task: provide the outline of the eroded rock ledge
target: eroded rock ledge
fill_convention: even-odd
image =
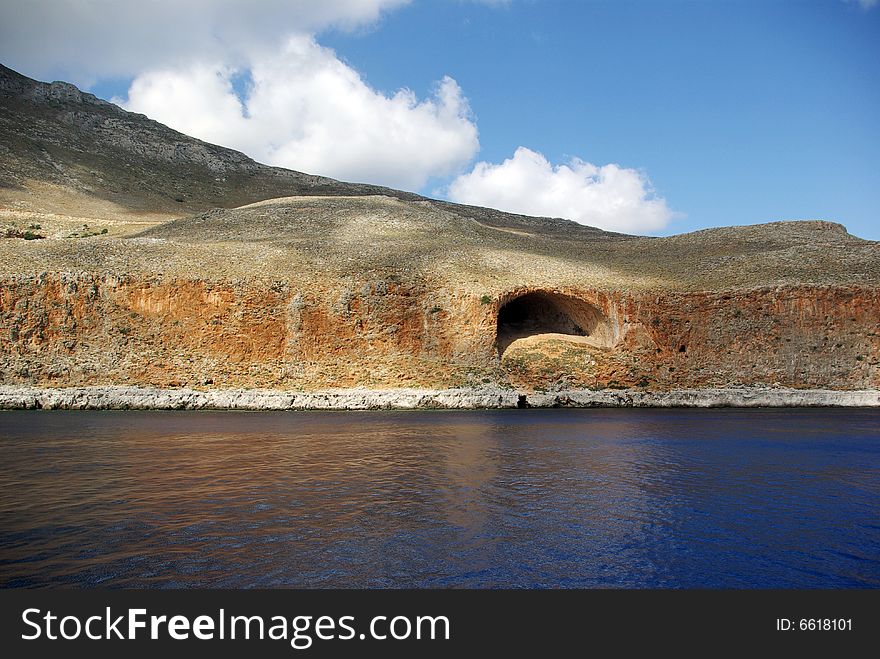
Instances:
[[[528,393],[496,388],[472,389],[339,389],[309,392],[297,392],[263,389],[196,390],[183,388],[169,389],[117,386],[62,388],[45,388],[1,386],[0,391],[0,409],[145,409],[168,410],[175,409],[204,410],[358,410],[381,409],[471,409],[581,407],[880,407],[880,390],[841,391],[817,389],[763,388],[731,388],[685,389],[662,392],[639,390],[574,390],[554,392]]]

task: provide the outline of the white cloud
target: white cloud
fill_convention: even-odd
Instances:
[[[663,198],[655,196],[648,178],[641,172],[611,164],[599,166],[574,158],[567,164],[553,166],[542,154],[520,146],[513,157],[498,165],[479,161],[469,173],[459,176],[448,186],[447,195],[450,200],[467,204],[487,206],[510,212],[540,216],[560,217],[603,229],[632,233],[649,233],[664,228],[674,215]]]
[[[420,188],[429,177],[455,174],[473,158],[479,147],[476,125],[471,120],[468,104],[456,82],[448,76],[438,83],[431,98],[421,100],[404,88],[389,97],[370,88],[353,68],[339,60],[332,50],[319,46],[310,36],[291,37],[279,52],[254,54],[248,64],[252,84],[241,100],[231,86],[235,69],[225,64],[196,64],[181,68],[151,71],[136,77],[122,105],[199,138],[242,150],[259,161],[341,179],[376,183],[413,190]]]
[[[240,66],[255,52],[272,49],[292,34],[313,34],[330,27],[350,29],[373,22],[386,10],[407,4],[409,0],[209,0],[0,0],[0,61],[29,75],[38,77],[55,76],[82,85],[88,85],[105,76],[128,77],[149,69],[164,68],[195,58]]]

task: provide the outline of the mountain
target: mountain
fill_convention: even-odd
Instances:
[[[0,66],[0,217],[6,236],[0,244],[0,354],[0,384],[51,386],[123,384],[217,388],[252,387],[310,390],[346,386],[393,387],[639,388],[648,390],[739,385],[866,389],[880,387],[880,244],[850,236],[842,225],[820,220],[713,229],[665,238],[623,236],[559,219],[530,217],[427,199],[411,193],[339,181],[259,164],[238,152],[196,140],[60,82],[40,83]]]
[[[171,129],[140,114],[128,112],[64,82],[41,83],[0,65],[0,132],[4,137],[0,150],[0,207],[133,222],[158,221],[219,207],[229,208],[271,198],[290,196],[351,196],[384,195],[403,200],[423,200],[418,195],[373,185],[349,183],[257,163],[240,152],[203,142]],[[432,201],[449,210],[478,218],[485,223],[516,227],[522,224],[576,234],[593,234],[598,231],[563,220],[529,218],[490,210]]]

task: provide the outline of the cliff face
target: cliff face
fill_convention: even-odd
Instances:
[[[313,391],[341,387],[514,387],[518,390],[633,388],[648,391],[741,385],[855,389],[880,388],[880,244],[851,236],[838,223],[811,221],[724,228],[658,239],[612,234],[563,220],[526,217],[423,199],[412,194],[341,182],[259,165],[241,154],[195,140],[60,83],[42,84],[0,67],[0,218],[10,229],[0,241],[0,386],[146,385],[203,389],[247,387]]]
[[[586,337],[548,333],[536,334],[513,341],[500,359],[497,345],[499,309],[507,298],[530,292],[522,289],[492,299],[388,281],[353,281],[324,289],[300,288],[293,282],[213,283],[195,279],[162,281],[154,278],[59,274],[5,279],[0,287],[0,330],[3,334],[1,383],[52,386],[138,384],[166,387],[253,387],[310,390],[361,385],[371,387],[419,386],[436,388],[492,384],[526,389],[642,387],[651,390],[739,385],[768,385],[852,389],[880,387],[880,291],[853,287],[790,287],[733,292],[606,292],[584,289],[542,290],[588,303],[597,309],[615,337],[607,346]]]
[[[165,281],[138,277],[80,275],[7,278],[0,286],[0,325],[5,339],[2,344],[3,383],[54,385],[136,383],[164,386],[193,385],[312,388],[361,385],[448,384],[474,368],[492,369],[491,337],[466,324],[481,316],[487,320],[479,301],[450,296],[443,312],[433,310],[439,299],[423,290],[383,281],[344,284],[324,289],[299,290],[289,282],[211,283],[194,279]]]
[[[652,292],[606,295],[585,291],[573,292],[580,298],[594,300],[598,307],[621,324],[621,342],[607,349],[561,340],[549,346],[542,341],[512,345],[501,361],[511,380],[520,386],[556,386],[560,383],[593,388],[616,387],[641,387],[663,389],[741,385],[775,385],[791,387],[874,388],[880,384],[878,361],[880,354],[880,294],[877,289],[834,287],[787,286],[743,291],[715,292]]]

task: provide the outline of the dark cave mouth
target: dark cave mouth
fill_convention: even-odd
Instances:
[[[591,304],[574,297],[550,291],[535,291],[513,298],[502,305],[498,312],[496,334],[496,344],[499,355],[503,354],[514,341],[531,336],[547,334],[563,335],[574,338],[584,337],[588,343],[598,346],[611,346],[613,341],[613,334],[609,321],[601,311]]]

